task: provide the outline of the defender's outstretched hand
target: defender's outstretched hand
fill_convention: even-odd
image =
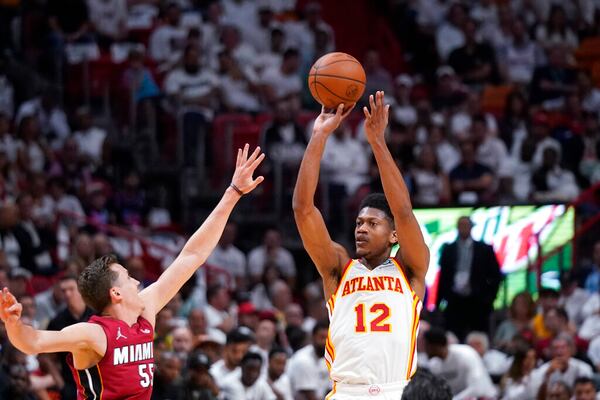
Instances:
[[[316,132],[328,135],[334,131],[338,128],[342,120],[351,112],[355,105],[353,104],[347,108],[342,102],[336,109],[335,113],[329,112],[323,106],[320,114],[317,118],[314,123],[313,132]]]
[[[366,117],[365,124],[365,129],[366,137],[369,143],[373,143],[377,140],[384,139],[385,130],[388,123],[389,109],[390,106],[384,104],[384,91],[377,91],[374,98],[373,94],[369,96],[370,112],[367,107],[362,108]]]
[[[5,323],[13,323],[19,320],[22,310],[22,306],[10,292],[7,288],[4,288],[1,293],[0,306],[0,319]]]
[[[259,176],[255,179],[253,178],[253,174],[265,157],[265,154],[261,152],[260,146],[256,148],[253,153],[248,156],[249,148],[249,144],[246,144],[243,149],[238,149],[236,164],[236,168],[232,178],[232,186],[240,191],[245,195],[255,189],[265,178],[263,176]]]

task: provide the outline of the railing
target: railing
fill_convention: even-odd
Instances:
[[[575,243],[579,239],[600,221],[600,204],[597,204],[599,211],[592,215],[577,228],[571,240],[557,247],[543,255],[542,247],[539,238],[543,230],[552,222],[548,221],[537,234],[533,235],[535,241],[538,248],[538,254],[531,266],[536,273],[537,288],[541,287],[541,280],[542,270],[544,263],[553,257],[564,252],[566,247],[572,245],[572,264],[574,265],[576,261]],[[575,207],[579,206],[589,199],[594,192],[600,190],[600,182],[598,182],[588,188],[583,192],[574,200],[566,205],[566,207]],[[561,274],[565,268],[563,262],[559,262],[559,267]]]

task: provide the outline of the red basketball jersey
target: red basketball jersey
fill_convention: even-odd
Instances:
[[[88,322],[100,325],[103,329],[107,338],[107,344],[106,353],[99,363],[85,370],[75,370],[73,363],[72,354],[68,355],[68,362],[78,388],[77,399],[82,400],[107,400],[126,399],[149,400],[151,396],[154,370],[153,345],[154,333],[153,328],[149,322],[140,316],[135,324],[129,328],[127,323],[110,317],[100,316],[92,316]]]

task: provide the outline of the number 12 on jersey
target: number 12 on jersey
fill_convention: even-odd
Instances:
[[[377,314],[371,319],[369,332],[391,332],[391,325],[385,322],[391,317],[391,310],[385,303],[374,303],[369,309],[369,314]],[[359,333],[364,333],[368,331],[365,322],[365,303],[360,303],[355,307],[356,319],[355,331]]]

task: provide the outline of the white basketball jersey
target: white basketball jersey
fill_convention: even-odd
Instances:
[[[327,303],[330,321],[329,334],[326,344],[325,360],[330,370],[330,376],[333,382],[359,385],[370,384],[381,384],[408,381],[416,371],[416,343],[421,307],[421,302],[410,286],[400,266],[395,259],[391,258],[371,271],[357,260],[350,260],[344,271],[338,287]]]

